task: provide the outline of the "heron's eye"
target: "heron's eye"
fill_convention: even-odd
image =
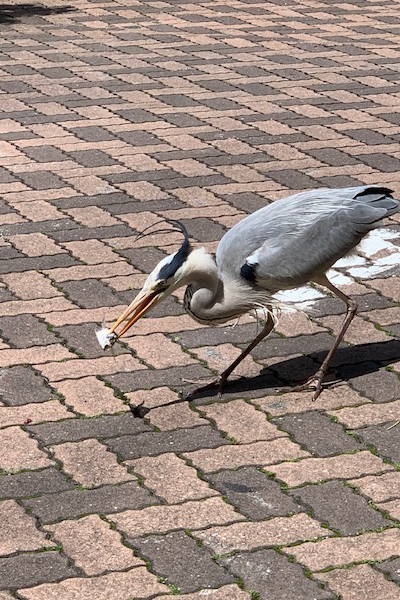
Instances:
[[[165,290],[169,287],[168,283],[164,280],[160,281],[158,281],[156,285],[156,290],[160,292]]]

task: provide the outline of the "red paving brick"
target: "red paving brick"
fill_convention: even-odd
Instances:
[[[164,232],[135,241],[138,233],[161,219],[183,219],[194,247],[204,246],[214,253],[221,235],[248,213],[289,194],[312,188],[380,184],[400,193],[398,50],[398,0],[361,3],[231,1],[201,3],[100,1],[64,6],[51,0],[43,5],[11,3],[0,9],[2,29],[0,87],[0,293],[2,324],[0,328],[0,510],[4,536],[0,536],[0,600],[122,600],[164,598],[180,591],[182,600],[266,600],[271,589],[275,600],[398,598],[395,566],[384,576],[381,561],[399,560],[399,474],[396,459],[399,410],[399,215],[393,216],[387,239],[346,258],[337,266],[335,280],[344,292],[358,298],[361,310],[345,337],[332,374],[340,382],[326,389],[315,404],[309,393],[278,393],[293,378],[305,379],[322,358],[342,320],[342,305],[314,288],[301,311],[282,313],[274,334],[234,372],[235,387],[227,388],[222,402],[215,396],[172,405],[186,381],[211,378],[239,354],[255,330],[254,320],[245,316],[237,327],[209,328],[194,321],[182,309],[183,288],[134,326],[114,355],[100,351],[93,330],[117,318],[159,260],[179,247],[180,235]],[[346,512],[347,536],[327,528],[323,518],[336,520],[336,497],[355,498],[368,516],[362,527],[351,523],[351,505]],[[129,410],[141,403],[152,410],[139,422]],[[198,566],[189,573],[183,562]],[[173,562],[179,550],[182,564]]]

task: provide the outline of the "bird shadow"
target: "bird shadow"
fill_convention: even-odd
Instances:
[[[74,7],[69,5],[50,7],[40,4],[35,3],[29,4],[25,3],[21,4],[0,4],[0,24],[13,24],[18,22],[25,17],[52,15],[75,11]]]
[[[306,380],[313,375],[326,356],[326,351],[318,351],[306,356],[301,356],[282,361],[264,369],[255,377],[242,377],[232,381],[228,381],[224,388],[224,394],[245,396],[247,391],[251,397],[261,396],[266,393],[279,393],[287,389],[288,385],[292,385]],[[383,367],[387,366],[400,359],[400,341],[395,339],[382,342],[339,347],[332,363],[326,381],[328,386],[330,381],[337,383],[345,382],[357,377],[378,371]],[[214,388],[196,394],[193,398],[194,404],[201,404],[202,399],[213,397],[218,394],[218,389]]]

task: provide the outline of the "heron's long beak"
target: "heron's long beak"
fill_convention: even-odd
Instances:
[[[151,291],[147,292],[140,292],[138,295],[122,314],[117,319],[111,327],[109,331],[114,334],[119,338],[125,334],[150,308],[160,300],[161,293],[158,291]],[[128,321],[118,333],[116,329],[126,320]]]

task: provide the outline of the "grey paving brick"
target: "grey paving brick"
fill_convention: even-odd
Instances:
[[[68,479],[62,472],[52,467],[42,470],[21,472],[13,475],[4,475],[0,476],[0,499],[11,498],[15,498],[40,495],[54,493],[63,491],[74,488],[75,484]]]
[[[95,279],[84,279],[86,280],[74,281],[66,281],[58,284],[59,287],[70,300],[82,308],[93,308],[111,306],[115,306],[121,304],[120,300],[110,287],[104,283]]]
[[[339,453],[348,452],[360,449],[362,446],[351,436],[345,433],[344,429],[340,424],[332,422],[328,416],[317,411],[312,411],[275,418],[273,421],[279,428],[291,434],[296,442],[300,444],[313,454],[319,456],[327,456]]]
[[[17,315],[19,316],[5,317],[0,317],[0,328],[1,336],[9,341],[16,347],[20,348],[58,343],[59,341],[55,335],[47,328],[46,324],[42,322],[35,316],[28,314]]]
[[[236,470],[232,470],[220,471],[215,474],[207,475],[207,480],[239,510],[243,515],[255,520],[262,520],[274,516],[285,516],[293,513],[302,512],[303,508],[289,496],[282,492],[278,483],[268,478],[266,474],[252,467],[244,467]]]
[[[396,374],[383,369],[379,369],[371,365],[371,369],[370,371],[366,368],[363,373],[351,377],[350,382],[351,387],[373,401],[378,403],[398,399],[399,380]]]
[[[54,328],[54,331],[64,340],[65,340],[69,347],[86,358],[95,358],[104,356],[104,352],[98,343],[97,339],[94,334],[95,330],[100,328],[101,323],[83,323],[76,325],[67,325]],[[113,345],[113,351],[114,355],[118,355],[129,351],[120,344]]]
[[[56,162],[68,160],[69,157],[54,146],[50,145],[46,146],[29,147],[25,149],[26,154],[35,161],[39,162]]]
[[[36,190],[53,189],[64,187],[68,184],[56,175],[48,171],[37,171],[33,173],[25,173],[19,174],[19,178],[28,186]]]
[[[400,443],[398,430],[394,427],[389,429],[388,426],[394,422],[388,424],[376,425],[357,430],[356,431],[357,435],[367,444],[374,446],[377,450],[379,455],[384,458],[386,458],[396,463],[400,462]]]
[[[157,503],[156,499],[145,489],[141,487],[134,481],[118,485],[108,485],[93,489],[84,490],[80,489],[45,495],[40,497],[22,501],[25,506],[31,510],[33,514],[39,518],[41,522],[46,523],[67,519],[75,518],[83,515],[100,513],[104,514],[124,511],[130,509],[140,509]]]
[[[0,369],[0,396],[5,404],[12,406],[16,406],[34,402],[43,402],[49,400],[53,393],[52,389],[47,385],[45,380],[42,376],[38,374],[32,369],[26,366],[13,366],[15,367],[4,368]]]
[[[99,150],[89,150],[79,151],[79,150],[68,153],[71,159],[77,162],[77,163],[86,167],[97,167],[118,164],[116,160],[112,159],[108,154]]]
[[[136,435],[125,435],[121,437],[117,437],[107,440],[107,445],[115,452],[125,460],[139,458],[142,456],[152,456],[168,452],[173,448],[174,452],[187,452],[196,450],[202,448],[214,448],[230,443],[220,433],[211,427],[207,426],[201,426],[197,427],[171,431],[151,432],[147,432]]]
[[[119,436],[130,435],[135,436],[143,432],[152,430],[142,419],[135,418],[129,411],[125,413],[117,415],[107,415],[84,419],[71,419],[45,424],[28,426],[27,430],[44,445],[50,445],[68,442],[78,441],[90,438],[111,438]]]
[[[12,589],[29,587],[41,584],[60,580],[78,575],[78,571],[69,565],[67,558],[58,552],[44,552],[42,553],[32,554],[24,553],[13,557],[0,558],[0,589]]]
[[[390,521],[386,519],[377,511],[370,507],[366,499],[355,492],[341,481],[331,481],[316,485],[307,485],[288,492],[308,508],[310,507],[318,520],[324,522],[344,535],[355,535],[367,530],[373,530],[390,525]]]
[[[243,580],[247,588],[259,593],[261,600],[268,600],[272,598],[276,600],[308,600],[312,598],[318,600],[334,600],[335,596],[331,592],[323,590],[316,582],[306,576],[301,566],[291,562],[284,556],[272,550],[259,550],[251,553],[239,553],[232,557],[219,561],[232,573]]]
[[[184,381],[185,379],[190,380],[195,380],[210,377],[210,372],[201,366],[196,364],[182,367],[178,367],[163,369],[138,371],[134,373],[120,373],[113,375],[106,375],[105,380],[111,383],[112,387],[122,390],[126,392],[141,389],[150,389],[167,385],[175,388],[179,390],[187,386]]]
[[[233,582],[234,578],[212,560],[211,555],[206,549],[197,545],[195,540],[186,535],[182,530],[161,536],[149,536],[145,538],[130,540],[133,546],[139,549],[141,553],[152,561],[152,567],[156,573],[167,578],[168,583],[177,586],[184,593],[193,592],[202,588],[217,587]]]
[[[387,560],[376,564],[376,568],[381,571],[391,579],[399,584],[400,584],[400,558],[392,558],[394,559]]]

